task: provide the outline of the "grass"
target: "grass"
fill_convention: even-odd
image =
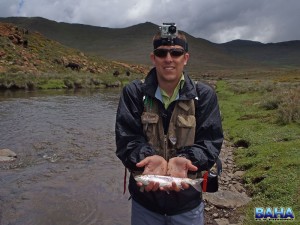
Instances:
[[[23,89],[27,90],[40,89],[62,89],[85,88],[98,88],[116,85],[123,86],[128,83],[133,79],[142,79],[143,74],[132,73],[129,77],[124,74],[119,75],[118,77],[114,77],[111,73],[95,74],[80,72],[71,71],[67,73],[46,73],[41,75],[25,74],[14,74],[0,73],[0,87],[4,88],[15,89]]]
[[[262,224],[254,220],[254,211],[255,207],[292,207],[296,220],[288,224],[299,224],[300,210],[300,180],[299,176],[300,172],[300,151],[299,94],[299,84],[295,83],[291,83],[261,82],[256,80],[246,81],[230,80],[232,81],[219,81],[217,90],[219,98],[221,111],[223,118],[223,125],[226,138],[230,140],[238,147],[235,153],[235,160],[239,169],[246,171],[243,179],[249,195],[253,198],[252,202],[242,209],[246,215],[244,225]],[[282,95],[278,94],[278,99],[277,106],[270,109],[262,106],[268,101],[273,101],[275,93],[280,93],[282,91]],[[285,107],[286,112],[280,112],[280,109]],[[281,119],[286,117],[293,118],[289,120]],[[263,224],[272,224],[270,221]],[[277,225],[282,223],[276,220]],[[248,143],[242,145],[239,143]]]

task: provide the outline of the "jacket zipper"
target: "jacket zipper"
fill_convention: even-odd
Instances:
[[[165,160],[168,160],[167,147],[167,135],[164,135],[164,156]]]

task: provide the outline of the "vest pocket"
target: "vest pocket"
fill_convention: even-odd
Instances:
[[[179,149],[185,146],[190,146],[194,144],[195,129],[196,125],[196,120],[194,115],[178,115],[176,123],[176,127],[177,145],[176,144],[177,149]]]
[[[143,126],[144,133],[148,139],[148,141],[152,146],[153,144],[153,139],[155,136],[156,130],[158,123],[159,117],[157,114],[149,112],[143,112],[141,119]]]

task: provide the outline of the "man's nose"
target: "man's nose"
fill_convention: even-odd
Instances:
[[[170,52],[168,52],[166,57],[165,58],[166,60],[170,61],[174,60],[173,59],[171,55]]]

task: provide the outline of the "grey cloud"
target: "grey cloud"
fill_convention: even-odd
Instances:
[[[300,5],[300,1],[296,0],[184,0],[149,0],[145,1],[135,0],[55,0],[0,0],[0,17],[17,16],[39,16],[58,21],[87,24],[98,26],[117,28],[118,27],[125,27],[148,21],[158,24],[165,22],[176,22],[179,28],[187,32],[196,37],[200,37],[217,43],[230,41],[234,39],[244,39],[265,42],[276,42],[300,39],[300,31],[298,28]]]

